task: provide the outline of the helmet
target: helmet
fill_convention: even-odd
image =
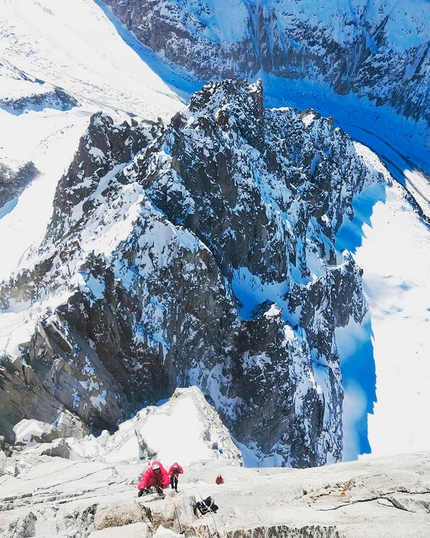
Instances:
[[[153,464],[152,467],[153,470],[158,470],[160,469],[160,465],[158,464]]]

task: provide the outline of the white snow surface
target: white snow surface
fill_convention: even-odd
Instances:
[[[18,114],[0,106],[0,161],[14,168],[31,159],[42,173],[21,196],[0,209],[0,278],[7,278],[16,268],[22,255],[41,239],[52,212],[52,200],[58,179],[67,168],[91,114],[102,109],[119,121],[135,116],[139,119],[170,118],[183,104],[179,89],[174,93],[172,79],[163,81],[149,65],[156,65],[151,55],[146,62],[144,49],[137,51],[124,41],[99,4],[90,0],[38,0],[0,0],[0,57],[26,73],[30,80],[24,80],[0,64],[0,97],[21,97],[42,91],[35,78],[45,81],[46,89],[55,85],[63,88],[79,101],[80,106],[64,111],[51,108],[30,109]],[[430,449],[430,423],[425,415],[430,405],[430,232],[405,198],[402,189],[395,182],[383,192],[365,192],[356,208],[356,220],[346,224],[344,246],[350,249],[364,271],[363,278],[369,307],[368,326],[371,332],[376,371],[376,403],[369,417],[369,442],[372,456]],[[396,26],[396,17],[392,18],[392,39],[401,47],[411,46],[413,40],[430,30],[419,17],[427,2],[422,0],[414,2],[414,10]],[[409,166],[398,152],[394,127],[390,133],[390,158],[395,162],[406,185],[414,184],[420,192],[422,209],[429,214],[429,180]],[[347,452],[345,459],[355,459],[360,452],[357,448],[354,417],[366,398],[352,388],[346,395],[345,431]],[[11,309],[0,315],[0,351],[26,329],[24,314]],[[342,360],[346,363],[356,355],[366,331],[351,326],[338,332]],[[297,14],[309,12],[322,21],[333,14],[338,1],[313,0],[297,2]],[[328,103],[323,92],[309,92],[308,98],[298,94],[297,102],[305,108],[324,109]],[[278,104],[284,99],[293,100],[291,86],[271,80],[271,96]],[[332,114],[340,124],[351,127],[352,137],[356,126],[346,107],[332,108]],[[378,147],[371,128],[382,129],[380,124],[369,121],[369,133],[360,128],[360,142]],[[231,19],[223,21],[230,38],[243,32]],[[381,4],[392,4],[394,14],[402,12],[402,3],[381,1],[371,4],[374,11]],[[355,12],[369,5],[367,1],[357,0],[350,3]],[[370,151],[362,150],[375,166],[381,166]],[[357,240],[356,248],[351,248],[351,236]],[[314,102],[304,102],[312,95]],[[187,80],[182,87],[190,87]]]
[[[374,414],[369,416],[369,432],[372,454],[382,455],[406,452],[430,447],[430,431],[426,417],[430,404],[430,234],[411,210],[399,187],[395,184],[386,193],[386,202],[376,202],[370,221],[363,224],[363,245],[357,249],[355,258],[364,271],[365,294],[369,304],[372,325],[374,353],[376,358],[377,398]]]

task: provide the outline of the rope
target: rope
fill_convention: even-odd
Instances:
[[[181,535],[182,533],[182,529],[179,518],[177,511],[177,507],[175,503],[174,502],[175,510],[175,514],[178,524],[180,532]],[[173,503],[173,500],[172,501]]]
[[[210,507],[208,507],[213,520],[217,536],[219,537],[217,538],[221,538],[220,532],[218,530],[217,524],[214,515],[214,513]],[[200,493],[197,489],[196,486],[194,489],[196,490],[202,502],[204,501]]]
[[[191,527],[193,528],[200,538],[204,538],[203,536],[195,526],[192,521],[191,521],[187,515],[173,499],[168,495],[167,494],[167,498],[174,504],[176,511],[176,507],[181,512],[188,521]],[[178,518],[178,523],[181,530],[181,527]]]

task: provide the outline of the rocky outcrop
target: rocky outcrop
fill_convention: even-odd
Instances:
[[[0,58],[0,75],[12,81],[17,96],[12,96],[0,91],[0,108],[1,108],[16,115],[31,110],[39,111],[48,108],[65,111],[77,106],[79,106],[79,102],[69,93],[64,89],[53,85],[22,70],[12,64],[4,58]]]
[[[163,0],[107,0],[116,16],[133,32],[140,41],[169,61],[190,70],[205,80],[236,77],[253,77],[261,71],[289,79],[307,79],[318,83],[325,82],[337,93],[343,95],[350,93],[370,99],[378,106],[389,105],[401,114],[412,119],[430,121],[430,112],[427,89],[429,81],[426,66],[429,60],[429,45],[422,22],[428,16],[427,5],[393,6],[387,2],[359,3],[353,7],[346,1],[331,5],[323,2],[315,2],[304,9],[300,2],[277,2],[267,3],[237,0],[230,4],[230,16],[236,20],[234,29],[223,21],[222,8],[207,2],[200,2],[191,9],[188,4],[167,2]]]
[[[61,457],[72,460],[82,460],[116,462],[125,460],[180,459],[183,466],[193,464],[196,458],[195,453],[199,453],[199,458],[210,461],[228,462],[243,467],[243,458],[215,409],[207,402],[198,387],[193,386],[186,388],[177,388],[169,400],[158,406],[149,406],[140,410],[133,418],[121,423],[120,428],[111,435],[105,430],[98,438],[91,435],[79,435],[71,429],[66,417],[62,416],[54,424],[24,419],[14,427],[15,443],[10,450],[27,448],[32,454]],[[24,472],[25,468],[18,464],[17,469],[18,474]],[[188,433],[178,438],[177,431]],[[154,429],[154,425],[163,426]]]
[[[356,152],[352,141],[329,120],[310,111],[300,114],[292,109],[264,110],[261,84],[230,81],[206,85],[168,125],[115,124],[104,114],[95,115],[71,166],[58,185],[52,219],[41,247],[23,260],[23,267],[2,288],[2,307],[28,302],[29,340],[3,352],[0,403],[7,411],[1,428],[9,435],[18,416],[50,421],[67,409],[92,431],[114,430],[117,424],[142,407],[172,395],[176,387],[198,385],[238,441],[253,449],[257,457],[296,467],[326,464],[328,458],[339,460],[342,454],[342,384],[334,330],[353,319],[359,323],[366,312],[361,286],[361,272],[347,252],[336,252],[334,239],[344,217],[352,217],[352,201],[366,183],[382,179]],[[25,399],[16,386],[38,387]],[[40,413],[35,407],[36,391],[45,403]],[[6,390],[19,405],[9,407]]]
[[[19,196],[30,183],[36,178],[39,172],[32,161],[23,166],[17,171],[12,170],[11,168],[4,164],[0,163],[0,209],[8,202]]]
[[[4,108],[7,110],[20,111],[36,109],[52,108],[66,111],[75,106],[79,106],[79,102],[62,88],[55,87],[53,88],[41,88],[39,93],[32,94],[24,97],[16,98],[6,98],[0,99],[0,107]]]
[[[280,526],[259,527],[231,532],[227,534],[227,538],[254,538],[258,537],[267,538],[271,537],[282,538],[345,538],[344,534],[339,532],[335,526],[314,525],[297,528],[284,525],[278,525]]]
[[[219,459],[215,462],[203,461],[184,467],[179,495],[169,488],[163,500],[156,495],[136,497],[136,485],[146,462],[129,459],[114,464],[97,461],[70,460],[41,456],[38,447],[7,458],[6,475],[0,476],[1,488],[0,535],[4,538],[63,538],[74,536],[89,538],[110,538],[117,536],[128,538],[177,538],[181,535],[202,537],[220,534],[229,538],[273,537],[286,538],[379,538],[389,533],[390,538],[403,538],[406,531],[415,538],[427,538],[430,500],[430,456],[428,452],[351,462],[311,469],[247,469]],[[193,510],[196,501],[211,494],[219,508],[216,513],[197,518]],[[220,486],[214,483],[215,476],[221,472],[226,482]],[[21,465],[22,473],[13,475],[14,463]]]

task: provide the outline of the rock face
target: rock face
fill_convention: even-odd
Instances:
[[[20,111],[31,109],[53,108],[65,111],[71,108],[79,105],[78,101],[61,88],[55,87],[51,89],[41,89],[40,93],[34,94],[16,99],[8,98],[0,100],[0,105],[7,110]]]
[[[11,168],[1,163],[0,164],[0,210],[6,204],[21,194],[24,190],[39,173],[33,162],[29,162],[17,171],[12,170]]]
[[[139,40],[166,59],[195,73],[205,80],[236,77],[254,77],[259,71],[294,80],[309,79],[317,83],[326,82],[336,93],[344,95],[350,93],[373,100],[377,106],[388,105],[404,116],[429,122],[430,114],[428,95],[429,75],[427,67],[429,60],[429,38],[424,21],[429,17],[429,5],[425,2],[396,4],[385,0],[350,2],[346,0],[338,2],[318,0],[304,6],[298,1],[282,0],[270,3],[253,1],[235,0],[229,3],[229,14],[226,18],[224,4],[206,1],[196,3],[155,0],[107,0],[116,16],[134,33]],[[225,20],[230,18],[235,22],[232,26]]]
[[[1,431],[13,441],[12,426],[25,417],[53,423],[63,411],[80,421],[82,431],[114,430],[119,423],[142,407],[172,395],[176,387],[199,386],[235,437],[268,464],[304,467],[340,460],[342,453],[342,384],[334,330],[353,319],[359,323],[366,312],[361,286],[361,272],[347,252],[336,252],[334,239],[344,217],[352,217],[352,201],[366,183],[381,180],[380,175],[366,165],[348,136],[312,111],[300,114],[291,109],[264,110],[262,85],[230,80],[206,85],[169,124],[116,124],[104,114],[95,114],[66,175],[60,180],[54,203],[54,212],[42,246],[22,261],[22,269],[1,287],[2,309],[26,311],[28,341],[11,338],[10,347],[4,351],[0,373],[2,418]]]
[[[72,536],[87,538],[177,538],[181,536],[208,536],[222,532],[222,536],[233,538],[271,537],[288,538],[378,538],[388,535],[392,538],[427,538],[429,531],[430,481],[430,452],[344,463],[311,469],[248,469],[228,461],[201,461],[184,468],[179,495],[169,488],[163,501],[155,496],[136,497],[136,487],[145,463],[134,459],[114,463],[72,460],[41,455],[41,446],[7,457],[7,473],[0,477],[1,486],[0,537],[5,538],[66,538]],[[192,509],[196,500],[212,495],[219,509],[216,514],[209,514],[197,520]],[[221,486],[214,483],[217,473],[224,475],[225,483]],[[18,464],[21,472],[12,472]]]

